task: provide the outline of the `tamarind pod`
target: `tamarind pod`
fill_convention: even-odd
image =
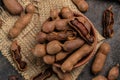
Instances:
[[[55,56],[47,55],[46,54],[43,58],[43,61],[47,64],[53,64],[55,61]]]
[[[70,53],[71,52],[64,52],[62,51],[56,54],[56,61],[60,61],[66,58]]]
[[[67,58],[63,63],[61,67],[61,68],[63,72],[70,71],[71,71],[74,65],[84,57],[88,55],[88,53],[89,55],[92,50],[93,50],[93,46],[87,45],[89,44],[84,44],[83,46],[76,51],[70,55],[71,56]]]
[[[2,0],[5,6],[5,7],[11,14],[16,15],[20,14],[23,10],[23,8],[19,2],[17,1],[19,0]]]
[[[110,51],[110,45],[109,44],[104,42],[100,47],[95,57],[95,59],[92,66],[92,72],[95,74],[99,73],[102,69],[105,63],[107,56]]]
[[[88,3],[84,0],[72,0],[72,1],[80,11],[84,13],[85,12],[87,11],[89,6],[88,7]]]
[[[11,39],[12,38],[14,38],[18,36],[21,32],[30,22],[32,18],[35,8],[32,4],[28,4],[26,8],[26,11],[28,11],[25,15],[21,17],[16,21],[14,25],[9,31],[8,37]]]
[[[118,78],[119,74],[119,67],[120,67],[118,63],[117,65],[111,68],[108,75],[108,79],[111,80],[116,80]]]
[[[73,40],[67,41],[63,44],[63,49],[66,51],[70,52],[75,50],[79,48],[85,43],[84,40],[83,40],[79,38]]]

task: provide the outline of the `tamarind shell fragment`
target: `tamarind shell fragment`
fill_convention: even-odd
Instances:
[[[71,75],[68,71],[67,73],[61,72],[63,71],[59,68],[55,66],[52,66],[53,71],[57,76],[59,79],[60,80],[73,80],[71,79],[72,77]]]
[[[102,21],[103,25],[103,36],[106,38],[111,38],[114,34],[113,26],[114,22],[114,16],[112,10],[112,6],[111,6],[106,10],[104,12]]]
[[[20,53],[21,48],[17,43],[17,41],[13,41],[10,49],[11,51],[11,53],[12,57],[16,64],[18,68],[18,70],[23,71],[27,68],[27,63],[24,61],[22,61],[22,55]]]
[[[30,79],[32,80],[45,80],[53,75],[51,74],[53,73],[51,68],[49,68],[47,69],[42,73],[42,72],[35,76]]]
[[[71,20],[69,23],[70,26],[76,30],[79,34],[88,44],[92,44],[94,41],[94,37],[95,36],[91,35],[91,29],[89,29],[89,27],[85,26],[85,24],[78,19],[80,18],[74,18],[74,20]],[[90,28],[91,28],[92,27],[90,27]],[[90,30],[90,31],[89,32],[89,30]]]
[[[60,80],[64,80],[64,74],[61,70],[61,69],[55,66],[52,66],[52,68],[54,72]]]

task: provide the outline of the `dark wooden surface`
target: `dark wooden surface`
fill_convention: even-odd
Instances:
[[[100,74],[106,76],[107,76],[107,74],[110,68],[116,64],[119,63],[120,65],[120,3],[116,2],[118,1],[112,0],[114,1],[104,0],[86,0],[89,4],[89,9],[87,13],[84,14],[93,22],[93,23],[98,31],[102,34],[102,26],[101,22],[103,11],[111,5],[113,5],[113,10],[115,19],[114,30],[115,34],[113,38],[109,39],[106,40],[106,42],[110,43],[111,47],[111,51],[108,56],[104,67]],[[0,52],[0,80],[8,80],[8,76],[13,75],[17,75],[19,76],[19,80],[23,80],[23,79],[11,65],[1,54]],[[79,76],[77,80],[91,80],[94,76],[91,72],[91,67],[93,60],[94,59],[92,59],[83,70],[81,74]],[[118,80],[120,80],[120,75],[119,78]]]

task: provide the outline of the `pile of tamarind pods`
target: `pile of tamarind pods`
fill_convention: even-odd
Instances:
[[[96,46],[96,41],[97,43],[96,37],[96,33],[95,35],[94,29],[91,23],[85,17],[78,13],[76,13],[71,10],[67,7],[63,7],[59,12],[57,9],[50,10],[50,17],[45,21],[41,27],[41,31],[37,34],[36,39],[38,43],[32,50],[33,55],[39,58],[42,58],[45,63],[53,66],[53,71],[56,72],[57,72],[56,69],[62,74],[69,72],[72,70],[74,69],[72,68],[78,67],[84,63],[85,63],[88,61],[89,61],[94,54],[93,52]],[[58,73],[58,76],[61,80],[62,78],[64,79],[65,75],[64,77],[60,77]],[[87,58],[87,61],[85,62],[83,61]],[[80,62],[82,62],[82,64],[79,65]],[[92,56],[91,57],[91,54],[92,52]]]

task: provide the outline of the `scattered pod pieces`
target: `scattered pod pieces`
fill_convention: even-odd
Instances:
[[[47,45],[46,49],[48,54],[55,54],[61,51],[62,50],[61,43],[59,41],[55,40],[52,41],[47,44]]]
[[[112,6],[111,6],[106,10],[104,12],[102,21],[103,25],[103,35],[105,38],[109,38],[113,37],[114,33],[113,27],[114,21],[114,15],[112,11]]]
[[[85,24],[80,20],[81,18],[80,17],[78,18],[74,18],[74,20],[71,20],[69,23],[70,26],[76,30],[79,34],[88,44],[92,44],[94,41],[94,37],[95,36],[91,35],[91,27],[85,26]],[[82,18],[82,19],[83,19],[84,18]]]
[[[78,60],[79,61],[84,57],[90,54],[90,53],[93,49],[93,45],[91,46],[87,44],[84,44],[83,46],[71,54],[70,57],[67,58],[63,63],[61,67],[61,68],[63,72],[70,71],[72,70],[74,65],[77,64]]]
[[[69,52],[70,50],[70,52],[75,50],[79,48],[85,43],[82,39],[78,38],[73,40],[67,41],[63,44],[63,48],[64,50]]]
[[[51,55],[46,55],[43,57],[43,61],[47,64],[53,64],[55,61],[55,56]]]
[[[110,71],[109,70],[108,79],[111,80],[117,80],[117,79],[119,75],[119,67],[120,67],[118,63],[116,66],[112,67]]]
[[[84,0],[72,0],[72,1],[77,7],[81,12],[86,12],[87,11],[89,6],[88,7],[88,3]]]
[[[32,48],[32,52],[34,56],[38,57],[42,57],[46,55],[46,45],[44,44],[37,44],[33,50]]]
[[[22,55],[20,53],[21,48],[17,43],[17,41],[13,41],[10,49],[11,50],[11,54],[13,58],[13,59],[15,62],[17,66],[20,71],[25,71],[27,67],[27,63],[24,61],[22,61]]]
[[[21,32],[30,22],[32,18],[35,8],[33,4],[28,4],[26,8],[26,12],[27,10],[28,12],[17,20],[14,25],[13,28],[10,29],[8,36],[10,39],[13,38],[17,37]]]
[[[70,19],[70,18],[74,17],[74,14],[72,10],[69,10],[71,9],[67,7],[63,7],[60,12],[62,18],[66,19]]]
[[[107,80],[107,78],[101,75],[99,75],[95,77],[91,80]]]
[[[39,74],[31,78],[31,80],[45,80],[53,75],[51,74],[53,73],[51,68],[49,68],[47,69],[42,73],[39,73]]]
[[[16,15],[20,14],[23,10],[23,8],[19,2],[17,1],[19,0],[2,0],[4,4],[7,9],[11,14]],[[13,4],[14,4],[14,5],[13,6]]]
[[[92,66],[92,72],[95,74],[97,74],[102,70],[106,60],[107,56],[110,51],[110,45],[108,43],[104,42],[103,45],[102,43],[95,57],[95,59]]]

